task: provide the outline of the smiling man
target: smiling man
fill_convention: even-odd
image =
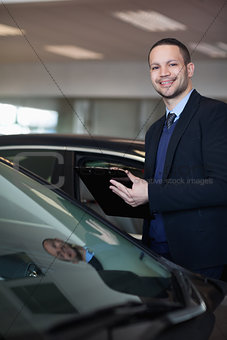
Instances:
[[[151,218],[145,221],[143,231],[143,242],[156,252],[189,269],[209,277],[220,278],[227,260],[227,249],[226,245],[227,231],[227,105],[223,102],[201,96],[192,86],[192,78],[194,71],[194,65],[191,60],[187,47],[178,40],[171,38],[167,38],[159,41],[152,46],[148,56],[152,85],[161,96],[166,107],[165,115],[152,125],[146,133],[146,145],[145,180],[140,179],[127,172],[128,176],[133,183],[132,190],[112,179],[110,189],[122,198],[125,202],[134,207],[149,203]]]
[[[56,238],[53,238],[49,239],[45,239],[43,242],[43,248],[51,255],[63,261],[68,261],[73,263],[77,263],[80,261],[86,261],[86,252],[85,248],[78,245],[74,245],[74,246],[60,239]]]
[[[185,54],[181,53],[181,50],[179,46],[175,45],[158,45],[152,48],[149,55],[150,68],[151,80],[154,87],[157,92],[162,96],[165,103],[169,110],[173,109],[178,103],[182,99],[192,90],[192,84],[191,79],[193,75],[194,71],[194,64],[190,60],[190,55],[185,52]]]
[[[88,263],[92,265],[95,269],[99,270],[103,269],[103,268],[99,260],[94,256],[94,252],[90,251],[88,247],[84,247],[66,242],[58,238],[48,238],[43,240],[42,244],[45,251],[56,258],[63,261],[70,262],[74,264],[76,264],[80,262],[80,261]]]

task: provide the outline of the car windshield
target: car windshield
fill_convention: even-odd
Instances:
[[[67,199],[53,191],[49,190],[48,185],[41,184],[23,174],[0,162],[0,183],[1,187],[0,198],[0,236],[1,240],[0,251],[0,290],[1,302],[0,333],[5,339],[9,335],[33,331],[38,333],[59,321],[65,320],[76,314],[85,314],[104,308],[128,302],[142,302],[151,303],[160,299],[168,301],[173,299],[171,287],[171,273],[152,256],[122,233],[97,216],[78,204]]]

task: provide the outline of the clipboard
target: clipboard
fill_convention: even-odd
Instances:
[[[118,196],[109,189],[110,184],[110,179],[113,179],[117,181],[130,188],[132,187],[132,183],[125,172],[122,170],[99,167],[80,167],[75,169],[79,176],[84,183],[87,188],[93,196],[100,206],[106,215],[113,216],[131,217],[138,218],[146,218],[150,216],[148,204],[136,207],[132,207],[126,203]]]

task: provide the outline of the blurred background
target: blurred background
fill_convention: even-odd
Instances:
[[[189,48],[196,67],[193,85],[203,95],[227,101],[227,0],[174,0],[170,1],[160,0],[93,0],[25,1],[1,0],[0,6],[0,134],[35,133],[64,133],[102,135],[139,139],[143,139],[147,128],[165,112],[160,98],[153,89],[150,81],[147,55],[150,48],[157,40],[167,37],[174,37],[185,43]]]

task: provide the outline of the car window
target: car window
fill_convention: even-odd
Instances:
[[[20,165],[44,179],[50,183],[56,185],[72,197],[77,199],[100,215],[106,218],[118,228],[136,236],[141,239],[142,231],[143,218],[135,216],[131,217],[122,216],[120,212],[116,215],[106,213],[102,206],[97,201],[85,183],[78,177],[76,171],[73,176],[73,157],[75,160],[74,167],[89,167],[93,168],[116,167],[124,169],[128,169],[135,175],[139,177],[143,177],[143,162],[136,161],[119,156],[98,155],[90,154],[87,152],[72,152],[54,148],[48,149],[36,148],[16,148],[16,149],[0,150],[0,155],[15,163],[16,167]]]
[[[21,166],[26,169],[34,173],[44,179],[50,183],[55,184],[59,182],[60,168],[64,162],[64,160],[62,152],[58,150],[36,149],[18,149],[0,150],[0,156],[5,158],[15,163],[15,166]]]
[[[43,248],[43,240],[49,238],[56,238],[61,239],[65,242],[88,247],[90,251],[94,253],[102,264],[103,270],[116,271],[126,271],[142,277],[153,277],[159,279],[164,279],[163,283],[158,288],[159,294],[169,286],[170,274],[167,269],[160,264],[158,262],[139,247],[132,243],[122,234],[110,227],[98,218],[91,215],[80,207],[67,200],[59,195],[29,178],[16,172],[10,168],[1,168],[2,177],[1,178],[0,232],[1,238],[1,256],[17,252],[25,252],[29,258],[35,262],[37,266],[45,275],[50,276],[55,281],[62,280],[62,285],[66,279],[69,294],[76,294],[76,290],[72,291],[74,284],[70,282],[71,276],[75,279],[74,274],[69,274],[72,270],[76,272],[77,268],[76,264],[65,263],[46,253]],[[60,271],[65,266],[70,269],[67,278],[58,277]],[[86,280],[85,285],[87,290],[88,288],[93,290],[91,282]],[[85,271],[87,277],[85,264],[78,268]],[[102,294],[97,286],[97,295]],[[87,309],[90,308],[87,300]],[[86,289],[81,286],[80,289]],[[88,265],[88,273],[90,269]]]
[[[84,158],[86,159],[80,161],[80,167],[89,168],[109,168],[107,169],[117,168],[125,170],[128,170],[138,177],[143,178],[143,168],[141,164],[137,163],[137,168],[136,166],[132,166],[126,163],[127,162],[123,163],[122,161],[103,160],[98,158],[88,159],[90,158]]]
[[[102,222],[98,218],[91,215],[80,207],[74,204],[70,201],[49,190],[46,186],[39,183],[26,176],[20,174],[8,167],[1,179],[1,201],[0,212],[2,233],[4,236],[4,245],[16,243],[20,249],[20,243],[19,239],[24,239],[24,243],[32,239],[32,243],[41,246],[38,241],[49,234],[56,237],[63,237],[71,242],[79,242],[80,245],[86,245],[94,250],[98,246],[100,255],[105,268],[131,269],[141,273],[147,273],[147,269],[152,276],[150,269],[160,271],[160,275],[168,276],[170,274],[153,259],[149,256],[141,255],[141,250],[131,243],[120,233]],[[19,233],[18,241],[9,237],[7,241],[5,234],[12,235]],[[122,260],[119,264],[119,258],[122,254]],[[8,178],[8,181],[3,178]],[[38,239],[35,237],[39,235]]]

